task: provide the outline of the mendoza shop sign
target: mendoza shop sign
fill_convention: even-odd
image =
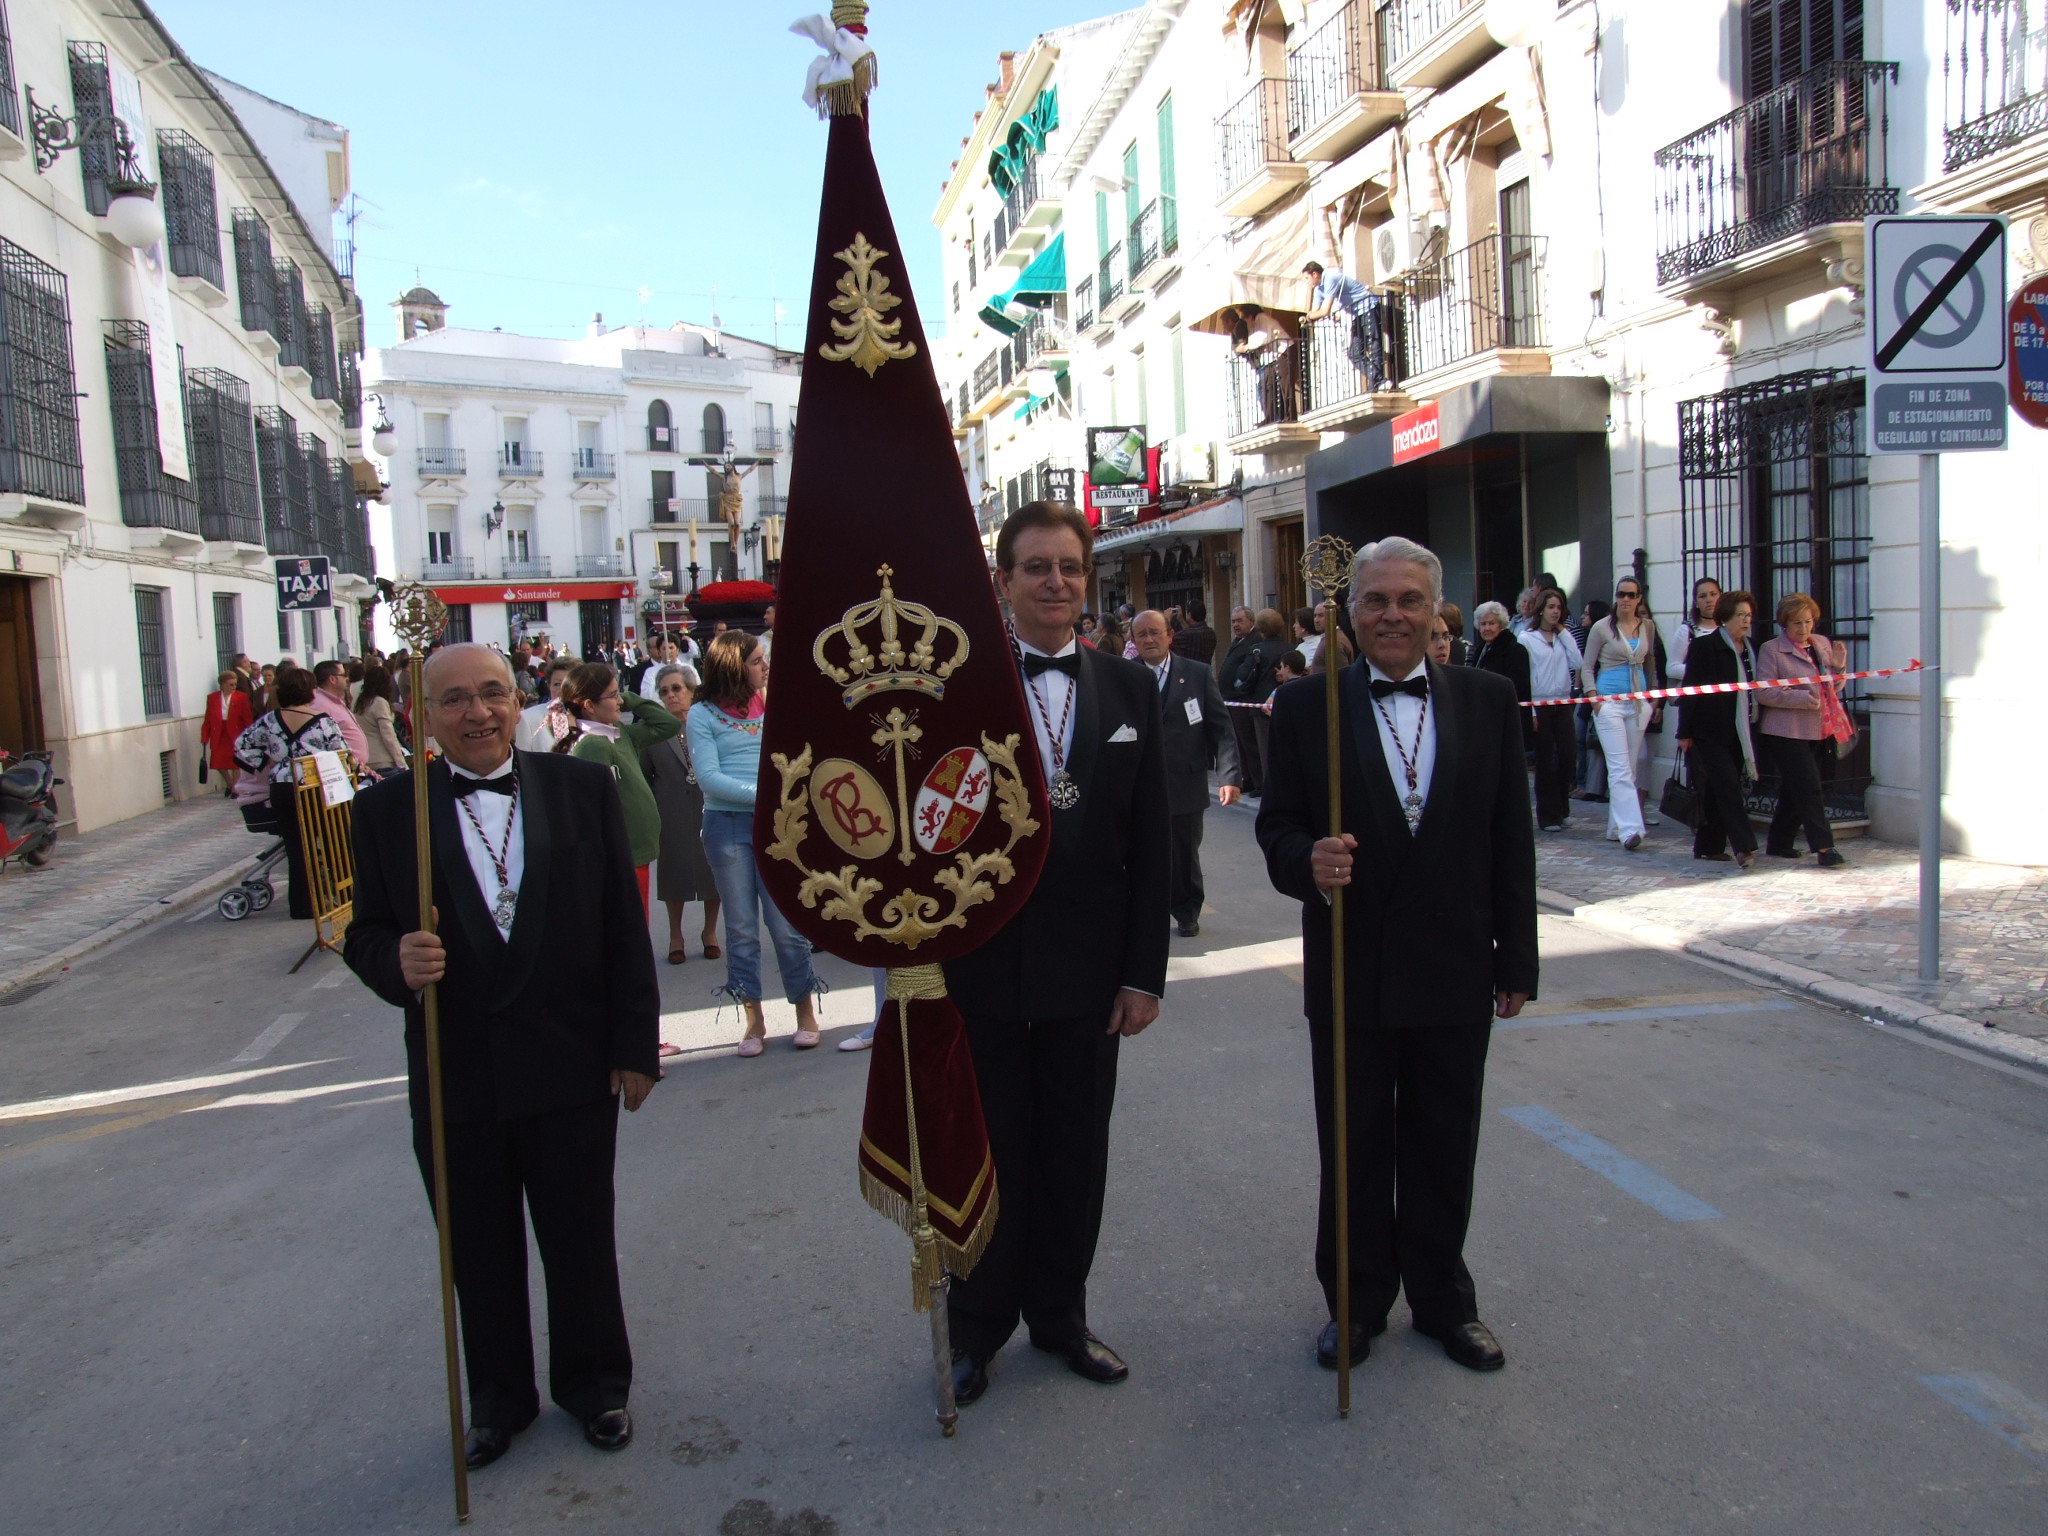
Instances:
[[[298,557],[279,559],[274,563],[279,611],[329,610],[333,606],[330,564],[328,557]]]
[[[1391,423],[1392,464],[1397,466],[1436,453],[1442,444],[1438,402],[1433,401],[1415,410],[1396,417]]]

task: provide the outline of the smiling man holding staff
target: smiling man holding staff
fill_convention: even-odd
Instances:
[[[613,1175],[618,1105],[637,1110],[656,1080],[659,989],[619,794],[608,770],[573,757],[514,751],[520,701],[503,654],[464,643],[436,651],[423,674],[428,731],[444,755],[427,768],[436,934],[420,922],[411,773],[395,775],[359,795],[354,818],[355,908],[345,947],[346,962],[383,1000],[403,1009],[415,1151],[432,1196],[425,988],[437,988],[453,1264],[471,1401],[466,1463],[477,1468],[497,1459],[539,1414],[528,1304],[526,1211],[546,1270],[551,1395],[599,1449],[621,1450],[633,1436],[627,1401],[632,1371],[613,1237]]]
[[[1417,1331],[1441,1342],[1449,1358],[1476,1371],[1500,1368],[1505,1355],[1479,1317],[1473,1281],[1461,1254],[1471,1209],[1484,1068],[1493,1017],[1513,1018],[1536,993],[1538,971],[1533,843],[1517,701],[1506,679],[1474,669],[1429,664],[1425,647],[1444,594],[1438,557],[1409,540],[1392,536],[1362,549],[1353,568],[1351,614],[1361,656],[1338,681],[1343,826],[1329,827],[1326,711],[1320,678],[1285,686],[1274,699],[1269,767],[1257,830],[1275,888],[1303,902],[1304,968],[1322,1179],[1315,1261],[1332,1318],[1338,1316],[1330,891],[1347,889],[1344,940],[1349,1182],[1350,1365],[1364,1361],[1398,1294],[1405,1291]],[[1333,1320],[1316,1341],[1319,1363],[1336,1370],[1340,1338]]]

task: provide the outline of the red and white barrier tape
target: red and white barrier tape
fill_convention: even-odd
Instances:
[[[1528,701],[1523,707],[1534,708],[1608,702],[1647,701],[1806,686],[1818,681],[1840,684],[1848,681],[1934,671],[1915,658],[1906,667],[1804,677],[1703,685],[1686,685],[1616,694],[1596,694]],[[1227,708],[1264,709],[1267,701],[1226,701]]]
[[[1656,700],[1807,686],[1818,681],[1840,684],[1848,681],[1938,670],[1924,666],[1916,657],[1906,667],[1803,677],[1666,688],[1614,694],[1596,694],[1528,701],[1523,707],[1534,708],[1576,704]]]

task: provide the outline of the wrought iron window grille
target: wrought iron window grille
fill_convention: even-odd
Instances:
[[[272,271],[273,305],[273,324],[271,332],[279,347],[279,366],[298,369],[310,372],[310,322],[305,302],[302,276],[296,264],[288,260],[275,262]]]
[[[235,208],[231,215],[241,325],[245,331],[277,335],[276,293],[272,247],[267,226],[255,209]]]
[[[298,467],[299,441],[295,420],[280,407],[264,406],[255,411],[258,470],[262,498],[266,549],[274,555],[301,555],[311,553],[311,523],[301,496],[302,484]]]
[[[84,504],[85,497],[76,377],[73,363],[67,281],[64,274],[15,244],[0,238],[0,491],[29,494],[75,505]]]
[[[338,399],[335,359],[334,330],[331,314],[326,306],[316,304],[307,309],[307,327],[306,366],[310,376],[310,392],[315,398],[333,401]]]
[[[75,112],[69,118],[56,108],[39,105],[32,87],[24,87],[37,174],[45,174],[64,151],[78,150],[86,204],[93,216],[105,216],[114,197],[129,195],[154,196],[156,191],[127,126],[115,113],[105,44],[71,41],[67,49]]]
[[[123,521],[130,527],[169,529],[196,535],[200,532],[196,496],[190,481],[166,474],[162,460],[160,431],[162,404],[156,395],[149,326],[138,320],[103,321],[106,371]],[[187,429],[187,455],[190,459],[190,440],[182,397],[176,404],[180,429]]]
[[[255,453],[254,423],[247,382],[216,367],[189,370],[185,376],[189,439],[201,534],[207,539],[257,545],[264,543],[261,495]]]
[[[0,126],[18,136],[22,133],[22,121],[16,93],[17,82],[13,64],[10,31],[4,0],[0,0]]]
[[[157,133],[158,153],[167,254],[172,273],[203,280],[218,288],[225,288],[213,157],[196,138],[179,129],[164,129]]]

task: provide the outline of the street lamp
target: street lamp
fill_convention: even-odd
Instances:
[[[372,429],[371,447],[379,456],[388,459],[394,454],[396,446],[395,429],[388,416],[388,412],[381,395],[373,392],[365,397],[377,405],[378,418]]]
[[[55,108],[38,105],[32,87],[25,87],[37,173],[44,174],[63,153],[101,136],[111,139],[115,172],[105,183],[111,199],[106,213],[110,232],[123,244],[135,249],[147,249],[163,239],[166,226],[156,187],[147,177],[126,124],[113,113],[65,115]]]
[[[1537,42],[1556,10],[1556,6],[1546,6],[1549,0],[1485,0],[1484,23],[1489,34],[1503,47],[1528,47]]]
[[[505,522],[506,510],[501,501],[496,501],[490,510],[484,514],[484,524],[486,539],[494,534]]]

